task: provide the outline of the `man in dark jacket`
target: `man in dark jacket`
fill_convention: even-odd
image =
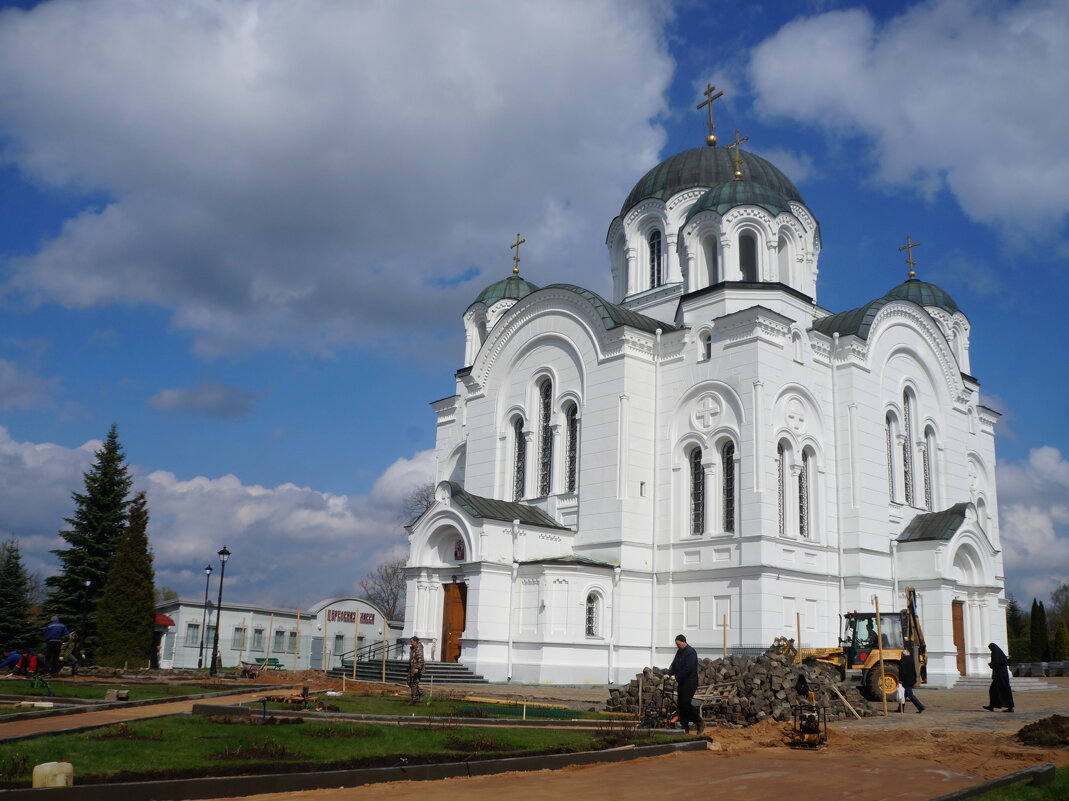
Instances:
[[[675,677],[677,684],[677,704],[680,720],[685,732],[689,733],[691,721],[695,723],[697,734],[704,732],[705,725],[698,710],[694,707],[692,700],[698,685],[698,668],[696,651],[688,644],[685,636],[681,634],[674,639],[678,650],[668,671],[669,675]]]
[[[68,627],[61,622],[57,616],[52,616],[51,620],[44,628],[44,638],[46,642],[46,660],[48,664],[48,670],[52,676],[57,674],[60,667],[60,653],[63,642],[69,632]]]
[[[918,679],[915,658],[912,654],[909,645],[902,652],[902,656],[899,666],[899,679],[903,686],[905,700],[913,703],[918,713],[924,712],[925,707],[915,696],[913,689]]]

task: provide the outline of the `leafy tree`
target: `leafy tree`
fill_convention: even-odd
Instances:
[[[17,539],[13,537],[6,542],[0,544],[0,646],[4,649],[19,649],[36,647],[40,640],[40,633],[33,621],[29,578],[22,563],[21,554]]]
[[[59,532],[69,547],[52,551],[60,559],[60,573],[45,579],[49,590],[45,606],[45,615],[55,614],[84,633],[84,648],[92,654],[97,644],[96,611],[117,545],[126,527],[127,510],[130,502],[127,498],[132,482],[118,437],[117,426],[113,424],[102,447],[96,452],[94,465],[84,475],[84,493],[72,492],[75,508],[73,516],[65,519],[70,528]]]
[[[1030,649],[1033,660],[1044,661],[1049,661],[1051,652],[1049,631],[1047,626],[1046,613],[1043,603],[1034,599],[1030,619],[1030,636],[1031,640]]]
[[[157,605],[166,601],[179,599],[180,595],[177,591],[169,587],[164,586],[156,588],[155,599]]]
[[[397,619],[404,611],[405,584],[404,567],[406,562],[406,558],[397,558],[381,564],[359,582],[366,600],[380,608],[389,620]]]
[[[1064,622],[1069,628],[1069,582],[1065,582],[1051,593],[1049,608],[1049,621],[1052,627],[1056,629],[1059,622]]]
[[[1069,631],[1064,620],[1060,620],[1058,624],[1054,639],[1054,644],[1052,650],[1052,659],[1055,661],[1064,661],[1069,660]]]
[[[145,492],[138,492],[130,506],[127,526],[119,541],[98,608],[97,625],[99,642],[97,662],[104,665],[123,666],[129,664],[140,666],[150,660],[152,650],[156,595],[153,583],[153,567],[147,532],[149,516]]]

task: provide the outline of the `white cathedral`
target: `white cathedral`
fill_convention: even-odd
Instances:
[[[613,279],[613,302],[576,285],[537,286],[514,274],[486,288],[463,313],[466,343],[454,394],[432,404],[437,416],[437,485],[434,503],[410,527],[405,634],[424,638],[429,659],[460,662],[493,681],[570,684],[627,682],[646,665],[668,665],[679,632],[704,656],[767,647],[776,636],[801,637],[803,647],[837,644],[845,611],[903,609],[905,588],[916,587],[927,640],[929,683],[949,687],[959,676],[987,671],[988,642],[1006,643],[1003,563],[997,523],[994,430],[999,414],[981,404],[978,381],[970,374],[969,320],[946,291],[913,277],[857,308],[833,314],[816,303],[821,230],[795,185],[771,163],[749,152],[717,146],[713,144],[673,155],[638,180],[606,236]]]

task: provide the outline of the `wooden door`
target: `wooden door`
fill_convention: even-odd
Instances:
[[[953,640],[957,653],[957,667],[959,674],[963,676],[967,675],[964,625],[964,601],[952,601],[952,610]]]
[[[444,585],[445,592],[444,597],[442,641],[442,654],[441,658],[443,662],[458,662],[461,651],[461,639],[465,626],[466,598],[467,584],[452,583]]]

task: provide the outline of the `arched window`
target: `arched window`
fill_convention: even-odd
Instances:
[[[894,417],[888,412],[885,419],[886,453],[887,458],[889,502],[893,503],[897,503],[896,491],[895,470],[894,464],[895,460],[895,447],[896,429]]]
[[[786,490],[787,484],[786,475],[787,467],[786,452],[782,442],[777,445],[777,489],[778,511],[778,529],[780,535],[786,535]]]
[[[935,433],[933,427],[929,426],[925,429],[923,449],[923,475],[924,497],[924,509],[933,511],[936,501],[934,494],[935,460]]]
[[[702,360],[710,360],[712,352],[712,339],[711,334],[707,331],[701,334],[700,338],[701,344]]]
[[[903,429],[904,439],[902,448],[903,470],[903,478],[905,503],[910,506],[914,506],[915,502],[914,493],[914,475],[912,454],[913,450],[913,397],[908,391],[903,394]]]
[[[706,267],[706,273],[708,280],[710,286],[716,283],[720,280],[719,274],[718,255],[718,243],[715,236],[708,236],[702,240],[702,249]],[[702,287],[693,287],[695,289]]]
[[[790,285],[790,257],[788,241],[786,236],[780,235],[777,244],[778,280],[782,283]]]
[[[757,255],[757,245],[755,236],[749,233],[745,233],[740,236],[739,244],[740,246],[740,266],[742,274],[742,280],[748,282],[754,282],[758,281]]]
[[[735,450],[734,444],[729,441],[722,446],[721,453],[721,474],[723,478],[722,490],[723,520],[723,531],[728,532],[735,532],[735,466],[734,462]]]
[[[705,528],[705,493],[704,470],[702,463],[702,449],[696,446],[689,454],[690,474],[690,485],[691,533],[695,535],[703,535]]]
[[[662,236],[660,230],[655,230],[650,233],[648,240],[649,252],[650,288],[658,287],[663,283]]]
[[[523,500],[525,492],[526,456],[526,440],[522,418],[517,417],[514,423],[514,467],[513,500],[518,501]]]
[[[577,481],[578,475],[577,471],[578,461],[579,433],[579,422],[577,406],[573,404],[569,404],[565,411],[567,434],[567,438],[566,491],[572,493],[577,492]]]
[[[601,615],[601,599],[598,593],[592,592],[587,595],[586,602],[585,627],[585,633],[587,637],[600,637]]]
[[[553,435],[550,422],[552,395],[552,382],[548,378],[538,385],[539,395],[539,497],[546,497],[551,493],[551,471],[553,452]]]
[[[810,456],[808,451],[803,450],[801,460],[801,469],[799,473],[798,486],[799,532],[802,537],[809,537],[811,532],[810,509]]]

